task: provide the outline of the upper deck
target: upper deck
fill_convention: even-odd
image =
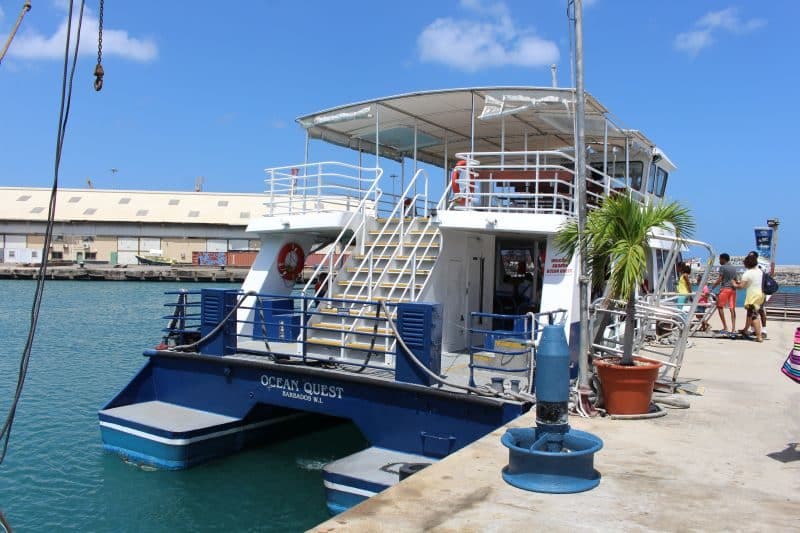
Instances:
[[[306,160],[302,165],[268,169],[267,191],[289,202],[289,213],[320,212],[323,197],[334,210],[353,210],[364,203],[376,214],[386,214],[400,202],[418,210],[505,212],[570,216],[577,213],[574,152],[575,92],[571,88],[484,87],[411,93],[349,104],[302,116],[296,120],[307,133]],[[586,202],[590,208],[600,204],[604,196],[625,192],[647,202],[664,197],[669,173],[676,168],[663,152],[640,131],[622,127],[594,97],[586,93],[585,136],[587,149]],[[316,139],[358,152],[358,163],[352,166],[311,163],[308,159],[310,141]],[[375,166],[364,165],[363,157],[374,158]],[[345,199],[331,203],[331,196]],[[386,169],[394,164],[395,172]]]

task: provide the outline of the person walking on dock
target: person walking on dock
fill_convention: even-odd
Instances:
[[[769,302],[771,295],[765,295],[765,299],[764,304],[761,305],[758,312],[761,323],[761,336],[766,339],[767,336],[767,321],[765,307],[766,303]],[[757,261],[759,256],[758,251],[750,251],[747,255],[748,257],[752,256]],[[758,268],[760,269],[762,273],[766,271],[764,267],[759,263],[757,262]],[[746,321],[743,330],[747,332],[750,327]]]
[[[757,268],[758,263],[756,258],[748,254],[744,260],[744,265],[747,270],[743,273],[741,281],[732,280],[732,283],[735,288],[746,288],[745,307],[747,311],[747,319],[755,331],[755,339],[758,343],[763,341],[761,328],[762,326],[759,316],[759,311],[765,300],[765,296],[762,291],[762,286],[763,272]],[[747,335],[747,326],[740,333]]]
[[[722,325],[721,334],[734,333],[736,322],[735,314],[736,300],[736,289],[733,284],[737,275],[736,268],[730,264],[730,256],[726,252],[719,255],[719,261],[720,265],[717,278],[711,287],[712,290],[719,285],[720,291],[717,300],[717,306]],[[724,312],[726,305],[730,308],[731,329],[729,331]]]

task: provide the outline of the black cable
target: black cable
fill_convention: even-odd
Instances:
[[[60,166],[64,137],[69,114],[74,75],[79,47],[85,0],[82,0],[81,4],[71,70],[68,78],[67,73],[69,67],[73,4],[72,0],[69,5],[67,23],[67,31],[62,78],[61,98],[54,167],[54,178],[50,198],[42,258],[38,274],[32,307],[29,331],[21,359],[16,390],[8,414],[0,432],[0,438],[2,445],[0,452],[0,464],[2,464],[6,454],[17,407],[20,399],[26,377],[41,306],[48,260],[49,248],[52,238]]]
[[[0,452],[0,465],[5,460],[16,411],[22,392],[28,368],[42,301],[50,244],[52,240],[59,174],[64,138],[69,114],[75,69],[77,62],[85,1],[81,1],[72,65],[69,70],[70,44],[74,2],[70,0],[68,12],[59,116],[54,166],[54,177],[50,197],[41,264],[39,269],[31,312],[31,317],[28,335],[21,358],[16,389],[8,414],[0,431],[0,438],[2,445]],[[0,525],[6,532],[11,533],[11,527],[0,510]],[[70,70],[68,79],[66,72]]]

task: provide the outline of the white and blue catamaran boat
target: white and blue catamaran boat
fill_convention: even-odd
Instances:
[[[577,210],[574,149],[575,93],[571,88],[486,87],[413,93],[350,104],[299,118],[308,140],[317,139],[348,152],[352,163],[310,162],[267,170],[264,216],[251,222],[247,230],[261,238],[261,251],[240,290],[213,289],[173,293],[164,343],[145,352],[145,367],[98,413],[104,447],[137,462],[169,469],[185,468],[259,442],[306,412],[351,420],[370,443],[370,448],[328,465],[323,474],[331,512],[341,511],[395,483],[402,463],[429,463],[454,452],[529,410],[533,402],[534,345],[540,324],[565,323],[572,352],[577,352],[578,306],[577,259],[566,260],[554,245],[554,234]],[[598,101],[586,95],[587,204],[590,209],[612,194],[630,194],[644,203],[662,199],[673,164],[645,135],[617,125]],[[676,254],[672,240],[654,242],[648,272],[650,287],[664,287]],[[321,249],[326,254],[302,292],[295,287],[307,256]],[[401,169],[398,176],[385,174],[382,163]]]

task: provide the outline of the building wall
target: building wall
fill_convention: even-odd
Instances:
[[[162,249],[165,257],[170,258],[182,263],[192,263],[192,252],[201,252],[205,251],[206,243],[206,239],[194,238],[170,238],[166,239],[162,239]]]
[[[92,261],[111,262],[116,256],[116,262],[122,264],[136,264],[136,254],[148,253],[152,249],[161,249],[164,256],[179,262],[192,263],[192,252],[223,251],[247,247],[252,250],[259,250],[261,240],[249,238],[243,227],[219,226],[204,224],[160,224],[118,223],[112,224],[77,222],[59,222],[54,229],[54,237],[49,253],[51,259],[70,261]],[[0,250],[6,243],[11,243],[13,248],[39,250],[38,257],[31,262],[39,262],[44,242],[44,223],[0,222]]]

